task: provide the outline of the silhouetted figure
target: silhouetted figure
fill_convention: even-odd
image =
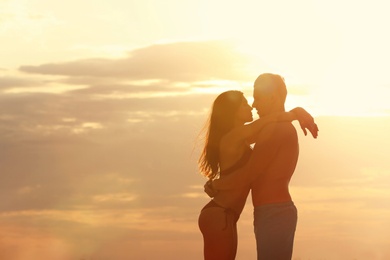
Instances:
[[[248,124],[244,124],[253,120],[251,111],[252,109],[241,91],[228,91],[219,95],[214,102],[209,119],[204,148],[199,160],[199,165],[201,173],[210,179],[205,186],[205,192],[215,192],[209,195],[214,198],[201,210],[199,217],[199,227],[204,237],[204,258],[212,260],[218,259],[222,260],[235,259],[237,248],[237,228],[236,224],[243,209],[249,192],[254,173],[256,168],[246,174],[245,170],[248,162],[253,163],[252,150],[249,145],[257,140],[263,142],[259,136],[263,136],[262,131],[280,124],[287,124],[291,125],[291,121],[298,119],[304,132],[315,124],[311,115],[301,108],[296,108],[289,112],[282,110]],[[255,155],[257,156],[259,148],[255,148]],[[313,131],[312,135],[316,137],[317,132]],[[264,137],[270,134],[268,129]],[[209,186],[214,185],[215,189]]]

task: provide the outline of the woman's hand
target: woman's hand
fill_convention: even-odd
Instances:
[[[213,185],[212,180],[209,180],[205,183],[204,188],[204,192],[211,198],[215,197],[215,196],[218,192],[218,191],[214,189],[212,183]]]
[[[303,131],[306,137],[307,133],[306,129],[308,129],[314,138],[317,138],[319,129],[318,128],[317,124],[314,122],[314,118],[304,109],[300,107],[298,107],[293,109],[289,112],[291,112],[295,114]]]

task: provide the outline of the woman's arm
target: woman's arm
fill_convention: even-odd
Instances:
[[[266,125],[271,122],[280,121],[292,121],[296,119],[298,120],[305,135],[307,134],[306,130],[307,128],[315,139],[318,135],[318,128],[314,121],[314,119],[305,109],[298,107],[288,112],[284,112],[269,118],[267,117],[263,119],[255,121],[249,125],[253,125],[254,129],[259,128],[256,130],[260,131]],[[249,169],[245,169],[248,165],[229,175],[219,179],[211,181],[207,183],[207,189],[209,190],[209,193],[215,193],[219,190],[224,190],[233,188],[242,185],[249,185],[248,180],[244,181],[246,178],[246,172]],[[210,190],[215,190],[211,192]],[[206,184],[205,187],[206,190]]]
[[[264,127],[270,123],[275,122],[280,122],[284,121],[291,122],[297,119],[297,117],[295,113],[291,112],[280,112],[268,116],[263,118],[258,119],[254,121],[251,123],[244,125],[243,128],[245,128],[243,132],[245,137],[244,139],[246,140],[248,144],[250,144],[254,143],[257,135]]]
[[[262,132],[257,135],[256,143],[249,161],[241,168],[238,171],[228,175],[222,175],[219,179],[213,180],[212,187],[216,190],[227,190],[248,187],[258,176],[266,174],[270,165],[272,164],[273,160],[277,157],[281,147],[284,146],[289,145],[290,141],[288,141],[292,133],[296,134],[295,128],[291,124],[281,123],[274,123],[266,127]]]
[[[258,119],[250,123],[237,128],[232,131],[232,139],[236,134],[236,139],[241,140],[246,140],[249,144],[253,143],[258,133],[268,124],[274,122],[279,122],[286,121],[291,122],[295,120],[298,120],[303,131],[306,136],[307,134],[306,128],[310,131],[313,137],[316,138],[318,134],[318,127],[314,122],[314,118],[304,109],[300,107],[297,107],[288,112],[281,112],[272,114],[263,118]]]
[[[301,127],[306,137],[307,133],[306,129],[308,129],[314,138],[317,138],[319,129],[310,113],[309,113],[304,109],[300,107],[297,107],[289,111],[295,114],[297,120],[298,120]]]

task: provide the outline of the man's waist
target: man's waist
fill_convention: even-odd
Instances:
[[[292,200],[291,196],[288,191],[289,190],[286,190],[282,192],[272,192],[268,193],[260,192],[256,192],[252,191],[252,203],[254,207],[269,204],[280,203],[291,202]]]
[[[254,205],[254,209],[264,209],[270,207],[282,207],[292,205],[294,205],[294,202],[291,200],[287,200],[289,201],[283,201],[265,202],[263,203],[258,205]]]

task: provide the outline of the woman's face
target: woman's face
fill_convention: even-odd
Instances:
[[[248,103],[247,99],[244,97],[243,96],[241,104],[236,113],[236,117],[237,121],[242,122],[243,124],[247,122],[251,122],[253,119],[252,112],[252,108]]]

